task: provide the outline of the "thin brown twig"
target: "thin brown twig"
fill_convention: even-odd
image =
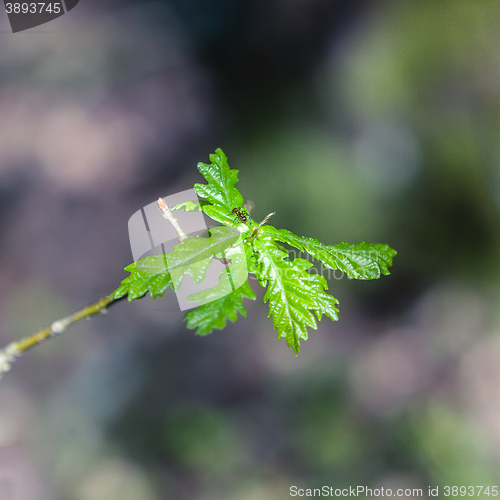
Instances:
[[[27,351],[40,344],[63,333],[70,325],[82,319],[91,317],[97,314],[106,312],[108,307],[121,299],[116,299],[109,295],[87,306],[73,314],[54,322],[49,326],[32,335],[24,337],[20,340],[11,342],[0,351],[0,378],[11,369],[13,362]],[[168,220],[178,235],[179,242],[182,242],[187,236],[179,225],[177,221],[172,215],[164,199],[158,198],[158,204],[159,208],[164,218]]]
[[[20,340],[11,342],[4,348],[0,352],[0,378],[5,373],[10,370],[12,363],[25,352],[49,339],[59,335],[65,331],[71,324],[84,318],[88,318],[99,313],[105,313],[108,307],[117,300],[110,296],[107,296],[92,304],[87,306],[73,314],[54,322],[49,326],[32,335],[25,337]]]

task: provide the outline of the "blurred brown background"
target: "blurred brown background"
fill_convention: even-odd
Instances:
[[[500,134],[500,3],[496,0],[371,0],[223,0],[107,1],[82,0],[73,11],[50,23],[23,33],[9,34],[7,15],[0,13],[0,335],[1,345],[27,334],[117,288],[131,259],[126,221],[137,210],[160,196],[188,189],[201,180],[194,166],[220,146],[239,171],[241,193],[255,202],[257,219],[276,209],[272,224],[331,244],[342,241],[387,243],[399,251],[391,275],[373,283],[330,279],[330,290],[340,301],[340,321],[323,320],[296,357],[274,331],[257,285],[258,301],[245,303],[250,315],[203,339],[186,330],[180,312],[163,311],[149,299],[113,306],[108,315],[85,322],[21,358],[0,384],[0,500],[269,500],[290,498],[289,486],[417,488],[498,484],[500,461]]]

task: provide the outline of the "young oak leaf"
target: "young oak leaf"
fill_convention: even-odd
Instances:
[[[215,300],[231,293],[236,289],[243,285],[248,280],[248,273],[245,253],[241,243],[239,245],[220,255],[226,259],[230,259],[229,266],[220,273],[219,278],[219,282],[216,286],[198,292],[187,297],[187,300],[194,301],[200,301],[201,305]]]
[[[183,278],[188,274],[192,276],[194,282],[197,284],[204,280],[206,270],[210,264],[212,257],[216,254],[222,253],[235,244],[240,236],[239,232],[233,228],[229,227],[214,227],[209,230],[210,237],[195,237],[183,239],[183,242],[174,246],[171,252],[166,255],[167,268],[172,277],[174,291],[176,291],[180,288]]]
[[[216,221],[227,226],[236,227],[242,233],[248,232],[252,224],[249,220],[245,223],[244,223],[236,217],[234,213],[228,212],[226,208],[222,206],[214,205],[207,205],[202,207],[203,211],[207,216]]]
[[[111,295],[115,299],[128,295],[129,301],[142,297],[146,292],[150,291],[152,298],[162,295],[168,286],[172,286],[174,290],[178,290],[185,275],[190,274],[195,282],[199,283],[204,279],[206,270],[214,254],[218,254],[224,252],[240,238],[240,233],[233,228],[225,227],[215,227],[210,230],[210,237],[204,238],[200,237],[186,238],[182,244],[175,245],[170,253],[147,256],[138,261],[127,266],[125,270],[131,273]]]
[[[195,184],[194,188],[197,195],[209,201],[210,204],[224,208],[226,214],[231,214],[234,208],[243,205],[243,198],[239,191],[235,186],[238,181],[238,170],[230,169],[227,158],[221,149],[217,149],[215,154],[210,155],[211,164],[198,163],[198,169],[206,180],[208,184]],[[209,206],[203,206],[203,210],[208,216],[212,217]]]
[[[333,320],[338,320],[337,299],[326,293],[327,283],[324,277],[306,272],[313,264],[303,259],[289,260],[287,252],[278,247],[270,237],[262,235],[252,243],[254,253],[249,266],[250,272],[254,273],[262,286],[267,288],[264,298],[264,302],[269,302],[270,311],[268,315],[273,317],[273,325],[278,331],[278,338],[285,338],[288,346],[292,348],[297,355],[300,348],[300,339],[307,340],[308,336],[307,328],[318,329],[313,312],[320,320],[323,314]]]
[[[208,204],[202,208],[203,212],[209,217],[214,220],[222,224],[229,226],[233,225],[235,221],[234,215],[227,210],[225,206],[213,205]]]
[[[167,268],[172,278],[172,287],[177,292],[181,286],[183,280],[186,275],[191,275],[194,283],[199,284],[204,280],[206,271],[210,264],[213,254],[210,238],[194,237],[184,239],[182,243],[174,245],[171,252],[165,255],[167,263]]]
[[[129,302],[142,297],[149,291],[153,299],[164,294],[165,290],[173,283],[170,274],[166,269],[165,259],[163,255],[154,255],[145,257],[136,263],[135,262],[125,267],[125,270],[132,273],[122,281],[120,287],[111,294],[111,298],[118,299],[126,295]]]
[[[178,204],[169,209],[171,210],[169,211],[178,211],[180,210],[188,212],[196,212],[200,211],[201,206],[200,202],[196,201],[189,200]]]
[[[286,243],[310,255],[320,261],[327,267],[334,270],[339,269],[347,274],[350,278],[364,280],[378,279],[382,275],[390,275],[388,268],[392,265],[392,261],[397,252],[386,244],[372,244],[364,242],[356,245],[343,242],[336,245],[326,245],[313,238],[298,236],[285,229],[278,229],[268,225],[261,228],[261,232],[276,241]]]
[[[231,293],[211,302],[201,305],[187,313],[184,318],[187,322],[187,328],[192,329],[197,328],[196,335],[206,335],[211,333],[214,329],[218,329],[222,330],[226,325],[227,319],[234,323],[238,318],[238,310],[245,318],[247,314],[243,304],[243,298],[245,297],[255,301],[256,296],[247,281],[241,286]]]

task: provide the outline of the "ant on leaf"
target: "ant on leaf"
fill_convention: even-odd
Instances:
[[[233,208],[232,213],[235,214],[235,220],[238,220],[244,223],[246,223],[250,216],[249,215],[246,209],[242,207],[236,207],[238,208]]]

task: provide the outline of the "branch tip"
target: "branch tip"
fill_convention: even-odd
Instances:
[[[166,209],[167,208],[167,204],[165,200],[163,198],[159,197],[158,200],[158,205],[160,210],[162,211]]]

